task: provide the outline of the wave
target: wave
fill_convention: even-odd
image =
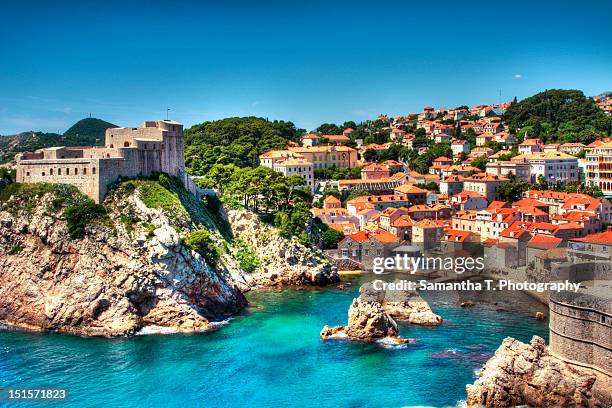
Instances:
[[[208,327],[201,329],[195,330],[191,330],[187,331],[169,327],[155,325],[151,325],[142,327],[139,331],[134,334],[138,336],[143,335],[166,335],[204,332],[211,331],[215,330],[228,324],[234,318],[228,318],[223,320],[215,322],[209,322]]]

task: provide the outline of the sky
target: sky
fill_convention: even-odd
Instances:
[[[90,115],[123,126],[136,126],[145,120],[164,119],[169,108],[169,117],[186,125],[233,116],[257,116],[290,121],[310,131],[325,122],[341,123],[375,118],[379,114],[402,115],[421,110],[424,105],[451,107],[521,99],[548,88],[581,89],[590,96],[612,89],[612,1],[418,1],[267,1],[146,1],[78,1],[4,2],[0,27],[0,135],[32,130],[63,132],[78,120]]]

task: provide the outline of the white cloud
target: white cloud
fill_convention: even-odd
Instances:
[[[516,79],[521,79],[522,77],[522,75],[520,74],[515,74],[514,77]]]
[[[255,107],[259,105],[260,103],[260,101],[253,101],[251,104],[252,107]]]

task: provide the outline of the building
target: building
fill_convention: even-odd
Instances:
[[[564,153],[555,151],[546,153],[537,153],[525,156],[525,160],[529,163],[532,182],[537,182],[540,177],[543,177],[547,182],[551,183],[564,182],[562,183],[579,181],[578,158]]]
[[[361,176],[362,180],[375,180],[382,179],[390,177],[390,171],[388,167],[383,164],[373,163],[363,167],[361,170]]]
[[[531,182],[531,173],[530,171],[531,167],[529,163],[509,160],[511,161],[502,161],[488,162],[486,165],[486,173],[499,177],[511,177],[512,174],[517,181]]]
[[[98,203],[102,202],[108,190],[108,186],[121,178],[132,178],[140,176],[148,176],[160,172],[181,178],[186,185],[194,182],[184,171],[184,141],[182,124],[171,120],[162,120],[158,121],[146,121],[138,128],[113,128],[105,130],[105,146],[85,147],[56,147],[41,149],[34,151],[16,154],[16,181],[22,183],[58,183],[71,184]]]
[[[508,181],[507,178],[485,173],[480,173],[472,175],[472,176],[464,179],[464,190],[478,193],[485,197],[489,201],[493,201],[495,198],[497,186],[502,182]]]
[[[526,155],[535,153],[540,152],[542,152],[542,141],[538,138],[534,139],[526,139],[520,144],[518,149],[520,154],[526,154]]]
[[[469,143],[465,140],[454,140],[451,145],[451,149],[453,153],[453,155],[457,155],[462,153],[466,153],[466,154],[470,152],[470,147]]]
[[[588,186],[598,186],[606,196],[612,196],[612,142],[608,142],[592,148],[587,149],[585,158],[586,160],[586,168],[585,181]]]
[[[272,169],[283,174],[285,176],[291,176],[295,175],[300,176],[305,180],[305,186],[307,186],[313,191],[315,186],[314,178],[313,164],[305,159],[297,158],[290,158],[273,163]]]
[[[310,147],[315,146],[321,143],[322,139],[322,137],[316,134],[307,134],[302,137],[302,145],[306,147]]]
[[[465,190],[451,197],[451,205],[457,210],[481,210],[487,208],[488,202],[486,198],[481,194],[477,192]]]

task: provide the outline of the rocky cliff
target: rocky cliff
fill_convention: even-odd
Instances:
[[[224,319],[246,307],[246,300],[222,265],[214,266],[200,254],[184,245],[183,239],[190,229],[198,228],[197,222],[191,219],[177,198],[175,211],[148,207],[137,189],[124,188],[112,192],[105,201],[103,214],[86,222],[81,239],[72,237],[70,231],[80,225],[68,225],[65,208],[81,208],[87,201],[76,189],[63,185],[26,187],[0,205],[0,323],[13,327],[34,330],[50,330],[86,335],[116,336],[133,334],[146,327],[178,331],[206,330],[212,322]]]
[[[281,236],[271,227],[261,222],[256,214],[245,210],[227,209],[227,216],[233,235],[247,244],[256,254],[260,262],[259,268],[244,279],[250,285],[272,286],[281,285],[324,285],[340,281],[339,276],[335,268],[320,250],[303,245],[296,238],[288,239]]]
[[[521,405],[544,407],[593,407],[600,406],[592,395],[592,390],[595,380],[594,376],[578,370],[549,354],[543,339],[535,335],[529,345],[509,337],[505,339],[494,355],[485,365],[477,381],[472,385],[467,385],[467,407],[510,407]]]

